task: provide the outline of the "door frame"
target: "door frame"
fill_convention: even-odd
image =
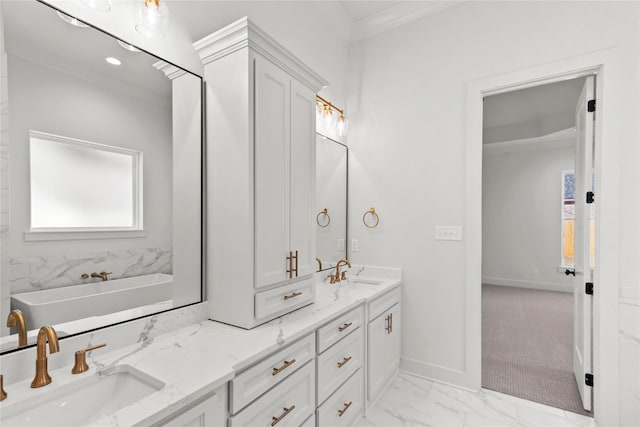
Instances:
[[[614,48],[531,67],[470,82],[467,88],[467,130],[465,148],[465,216],[464,221],[466,240],[464,261],[467,312],[466,325],[466,376],[469,382],[466,386],[475,390],[481,390],[481,292],[482,240],[482,141],[483,97],[593,74],[597,74],[596,93],[597,105],[595,125],[596,214],[596,241],[595,290],[593,298],[593,318],[594,418],[602,425],[618,425],[619,374],[618,369],[618,316],[617,309],[619,284],[620,234],[619,212],[621,207],[620,182],[620,136],[623,125],[624,89],[622,83],[620,53]]]

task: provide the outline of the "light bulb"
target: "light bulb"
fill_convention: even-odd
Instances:
[[[337,129],[338,135],[342,137],[346,135],[348,130],[349,124],[348,120],[345,118],[343,114],[341,114],[337,121]]]
[[[160,2],[160,0],[139,0],[136,9],[136,24],[135,28],[137,32],[148,38],[159,37],[163,37],[168,25],[169,17],[169,11],[165,4]]]
[[[329,105],[325,105],[324,107],[322,120],[323,124],[323,127],[326,132],[330,133],[334,132],[337,118],[336,115]]]

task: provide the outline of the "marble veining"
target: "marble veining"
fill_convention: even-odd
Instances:
[[[415,377],[405,373],[399,373],[377,403],[366,416],[357,423],[356,427],[378,426],[383,427],[405,426],[490,427],[533,427],[544,426],[567,427],[578,427],[597,426],[593,419],[536,403],[484,389],[477,393]]]

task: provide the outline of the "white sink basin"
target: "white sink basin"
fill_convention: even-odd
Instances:
[[[353,284],[379,285],[381,284],[385,281],[381,280],[373,279],[357,277],[351,277],[348,279],[348,283]]]
[[[164,383],[130,366],[124,365],[117,367],[107,375],[90,374],[69,383],[56,386],[54,382],[42,389],[34,390],[34,396],[15,403],[10,402],[11,396],[3,402],[1,422],[2,426],[72,426],[85,425],[102,417],[113,413],[145,397],[154,393],[164,387]]]

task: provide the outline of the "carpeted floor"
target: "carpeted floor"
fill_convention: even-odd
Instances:
[[[572,366],[573,318],[573,295],[566,293],[487,285],[483,285],[482,296],[482,387],[585,415],[591,415],[583,409]]]

